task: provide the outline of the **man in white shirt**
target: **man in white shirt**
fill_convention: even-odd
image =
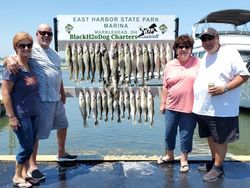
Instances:
[[[208,142],[212,156],[212,161],[199,166],[198,169],[202,171],[207,171],[203,178],[204,181],[212,181],[224,177],[223,162],[227,152],[228,143],[233,142],[239,139],[239,125],[238,121],[240,96],[240,85],[247,81],[249,73],[238,51],[229,47],[220,45],[218,32],[212,28],[207,28],[201,33],[200,37],[203,47],[206,51],[201,61],[200,67],[194,86],[194,99],[193,112],[197,115],[197,119],[199,127],[199,134],[201,138],[208,138]]]

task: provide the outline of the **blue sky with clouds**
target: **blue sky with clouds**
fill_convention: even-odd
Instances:
[[[47,23],[53,26],[53,18],[57,17],[57,15],[82,15],[87,14],[96,15],[100,14],[115,15],[123,14],[136,15],[174,15],[179,18],[179,34],[187,33],[191,34],[192,25],[200,19],[209,13],[212,12],[225,9],[246,9],[250,10],[250,3],[246,0],[239,0],[235,1],[225,0],[213,0],[209,1],[193,0],[186,1],[180,0],[176,0],[172,1],[168,0],[128,0],[124,1],[112,0],[92,0],[88,1],[84,0],[42,0],[38,1],[32,0],[22,0],[24,1],[16,0],[2,0],[0,3],[0,23],[1,27],[0,38],[0,57],[3,57],[12,53],[14,53],[12,46],[12,39],[15,33],[22,31],[29,32],[33,37],[37,27],[40,23]]]

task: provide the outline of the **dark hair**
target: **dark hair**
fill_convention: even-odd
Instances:
[[[187,34],[183,34],[185,35],[181,35],[177,37],[174,43],[173,48],[175,52],[179,45],[180,46],[181,44],[185,45],[189,45],[191,48],[192,50],[193,48],[194,41],[192,37]]]

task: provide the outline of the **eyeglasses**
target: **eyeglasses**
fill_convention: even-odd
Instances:
[[[182,48],[188,49],[192,46],[186,45],[181,45],[177,47],[180,49],[184,49]]]
[[[52,32],[44,31],[37,31],[40,35],[45,36],[47,35],[49,37],[53,36],[53,33]]]
[[[216,37],[213,35],[202,35],[204,36],[200,36],[202,37],[200,38],[202,42],[204,42],[209,41],[214,39]]]
[[[18,48],[22,49],[26,49],[24,48],[28,47],[26,48],[31,49],[33,45],[32,43],[19,43],[18,46]]]

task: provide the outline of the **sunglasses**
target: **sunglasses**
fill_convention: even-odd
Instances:
[[[182,48],[188,49],[192,46],[186,45],[181,45],[177,47],[180,49],[184,49]]]
[[[37,31],[40,35],[45,36],[47,35],[49,37],[53,36],[53,33],[52,32],[44,31]]]
[[[29,49],[31,49],[33,45],[32,43],[19,43],[18,46],[19,49],[25,49],[27,47]]]
[[[204,42],[209,41],[214,39],[216,37],[213,35],[204,35],[200,38],[202,42]]]

